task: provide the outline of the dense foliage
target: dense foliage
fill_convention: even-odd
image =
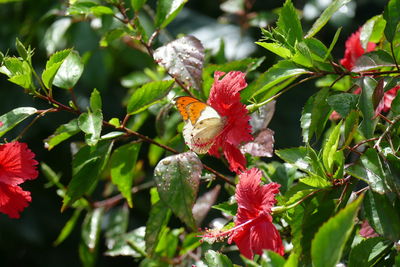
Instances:
[[[44,216],[35,209],[26,217],[37,196],[25,190],[25,184],[44,184],[43,180],[25,181],[37,178],[36,165],[40,164],[40,174],[47,179],[46,193],[59,196],[54,203],[41,203],[46,217],[56,216],[45,207],[53,205],[61,209],[50,211],[68,219],[62,227],[57,220],[50,226],[61,230],[53,245],[60,247],[70,241],[83,266],[104,266],[126,260],[142,266],[311,266],[389,266],[400,265],[400,97],[398,93],[400,86],[400,0],[390,0],[385,7],[346,38],[339,27],[329,38],[318,39],[339,10],[351,7],[351,0],[333,0],[311,24],[303,18],[307,13],[295,8],[291,0],[287,0],[275,11],[259,11],[255,1],[228,0],[221,5],[226,20],[236,20],[239,25],[233,32],[226,28],[227,37],[210,48],[201,42],[201,26],[196,31],[184,30],[186,16],[192,15],[185,7],[187,0],[113,0],[99,1],[71,0],[56,5],[40,18],[47,27],[41,28],[32,21],[34,7],[27,16],[31,23],[13,46],[2,43],[0,55],[0,74],[8,80],[2,91],[18,86],[23,96],[13,104],[7,99],[10,109],[0,117],[0,136],[5,139],[0,148],[0,212],[6,214],[2,219],[23,221]],[[310,97],[308,91],[298,93],[306,97],[298,124],[301,129],[302,146],[274,146],[274,136],[289,134],[268,128],[277,104],[288,92],[304,90],[304,85],[315,89]],[[261,27],[258,56],[250,57],[254,47],[245,34]],[[52,130],[37,142],[29,135],[41,126]],[[25,4],[5,0],[0,4],[18,8]],[[346,40],[343,51],[334,54],[340,39]],[[45,36],[40,47],[34,47],[37,36]],[[208,22],[207,31],[222,26]],[[108,83],[109,77],[116,77],[121,84]],[[47,154],[34,158],[42,146]]]

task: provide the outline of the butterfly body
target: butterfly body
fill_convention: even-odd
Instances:
[[[200,154],[207,153],[214,142],[216,137],[221,133],[225,125],[225,119],[219,115],[217,111],[210,106],[202,102],[195,98],[187,96],[183,96],[175,99],[175,105],[185,121],[185,125],[183,131],[183,135],[186,143],[190,148],[193,151]]]

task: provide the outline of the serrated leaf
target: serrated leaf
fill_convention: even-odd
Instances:
[[[20,59],[12,57],[5,57],[3,60],[3,65],[0,69],[0,73],[2,73],[8,76],[9,77],[9,81],[18,85],[24,88],[25,89],[30,89],[32,85],[32,75],[31,69],[28,62],[24,61],[21,61]]]
[[[46,67],[42,74],[42,80],[46,88],[51,88],[53,83],[53,80],[57,72],[61,65],[67,57],[71,52],[71,51],[72,50],[69,49],[65,50],[59,51],[50,56],[49,60],[46,63]]]
[[[155,20],[155,26],[158,28],[164,28],[176,17],[183,7],[184,5],[188,0],[159,0],[157,4],[157,8]]]
[[[145,237],[146,247],[146,251],[149,255],[153,255],[156,247],[160,239],[160,235],[162,231],[166,226],[169,220],[171,214],[171,210],[161,201],[157,201],[152,207],[150,211],[149,218],[146,224],[146,233]]]
[[[18,53],[23,60],[28,60],[30,56],[30,54],[22,43],[17,37],[16,39],[16,43],[15,45]]]
[[[227,267],[233,267],[233,265],[231,261],[227,256],[223,254],[212,250],[208,250],[205,255],[205,259],[207,263],[207,266],[212,267],[218,267],[222,266]]]
[[[90,109],[94,112],[100,110],[101,112],[102,106],[102,101],[100,93],[97,89],[94,89],[91,94],[90,99]]]
[[[81,130],[78,125],[78,119],[74,119],[69,122],[58,127],[54,133],[50,136],[44,140],[45,146],[49,151],[55,147],[55,146],[71,137],[76,134],[80,132]]]
[[[167,157],[160,161],[155,168],[154,173],[154,178],[156,182],[160,198],[173,212],[177,216],[191,228],[195,230],[196,226],[195,221],[193,217],[192,210],[196,197],[202,170],[202,164],[197,155],[192,152],[187,152]]]
[[[330,219],[319,229],[312,242],[311,254],[312,258],[313,266],[318,267],[335,267],[341,258],[345,244],[348,239],[349,238],[354,226],[354,220],[358,212],[361,203],[364,198],[361,196],[342,210],[338,212],[335,216]]]
[[[337,111],[342,117],[346,117],[350,112],[352,110],[356,109],[356,104],[358,103],[359,95],[352,94],[348,93],[339,93],[341,94],[332,95],[327,98],[327,103],[331,106],[333,110]]]
[[[74,156],[72,163],[72,178],[68,185],[66,194],[63,200],[62,210],[63,210],[83,195],[92,191],[96,185],[100,175],[104,168],[104,167],[108,160],[111,150],[113,142],[107,141],[100,141],[94,146],[83,146]]]
[[[373,266],[384,256],[384,252],[391,246],[390,242],[379,237],[369,238],[362,241],[350,250],[348,267],[356,267],[361,266],[366,267]]]
[[[346,170],[349,174],[359,179],[361,179],[368,183],[372,190],[378,193],[383,194],[389,191],[385,183],[384,177],[384,173],[381,161],[380,160],[379,155],[375,149],[370,148],[362,154],[359,160],[355,165],[349,166]]]
[[[134,176],[134,172],[139,151],[140,151],[141,143],[131,143],[122,146],[116,149],[113,153],[111,157],[111,175],[112,183],[116,185],[121,193],[126,199],[130,208],[133,206],[132,200],[131,189],[133,182]]]
[[[241,92],[242,99],[246,100],[259,95],[261,101],[273,96],[281,90],[282,88],[275,86],[291,78],[300,76],[300,75],[308,73],[306,69],[299,67],[291,61],[287,60],[282,60],[273,66],[257,78],[257,80],[251,84]]]
[[[146,2],[148,0],[131,0],[131,5],[135,11],[136,12],[138,12],[143,6]]]
[[[127,114],[135,114],[140,112],[146,109],[150,106],[154,104],[160,99],[165,96],[174,84],[174,80],[169,80],[165,81],[157,81],[148,83],[139,88],[134,91],[129,100],[127,108]]]
[[[357,59],[353,68],[352,69],[353,72],[357,72],[370,71],[385,67],[392,67],[396,66],[391,55],[386,52],[382,50],[377,50],[379,51],[374,51],[367,53],[363,55]]]
[[[380,194],[371,190],[369,190],[366,195],[364,202],[364,209],[366,217],[368,221],[371,226],[377,233],[394,242],[400,239],[400,224],[398,223],[400,220],[400,214],[398,208],[394,207],[391,200],[384,194]]]
[[[359,100],[358,106],[362,112],[363,118],[359,128],[363,134],[366,138],[372,138],[378,119],[374,118],[375,112],[373,104],[373,94],[376,87],[377,83],[373,78],[367,77],[363,77],[360,82],[361,82],[362,91]]]
[[[82,61],[77,51],[71,51],[68,55],[63,61],[60,67],[59,67],[53,80],[53,85],[64,89],[68,89],[73,88],[78,81],[81,76],[83,72],[84,66]]]
[[[78,125],[81,130],[86,134],[86,140],[87,144],[92,146],[96,145],[100,138],[102,128],[103,116],[101,110],[97,110],[93,112],[82,113],[79,117],[78,120]]]
[[[293,48],[296,42],[300,42],[303,38],[303,33],[300,21],[296,11],[291,1],[292,0],[286,0],[283,6],[280,10],[280,14],[277,23],[278,29],[287,36],[287,41]]]
[[[54,241],[54,245],[57,246],[60,244],[70,235],[76,224],[82,211],[82,209],[78,208],[79,209],[75,209],[73,214],[71,217],[64,226],[56,240]]]
[[[281,44],[277,43],[261,42],[254,42],[257,44],[268,50],[273,53],[285,59],[290,58],[292,55],[291,51],[285,47]]]
[[[0,116],[0,137],[2,136],[17,125],[24,120],[37,112],[37,109],[36,109],[32,107],[20,107],[10,111],[7,113]]]
[[[321,29],[330,19],[334,14],[337,11],[343,6],[350,2],[350,0],[334,0],[323,12],[317,20],[316,20],[311,28],[306,35],[305,38],[309,38],[312,37],[321,30]]]
[[[396,32],[397,26],[400,20],[400,1],[398,0],[390,0],[385,8],[383,15],[384,20],[385,18],[386,24],[384,32],[386,37],[389,42],[392,42],[395,36]]]
[[[198,90],[201,88],[201,80],[204,61],[204,48],[200,41],[193,36],[186,36],[168,43],[165,45],[156,49],[153,55],[156,62],[162,66],[177,80],[178,80],[187,87],[192,87]]]
[[[299,179],[299,182],[315,188],[325,188],[331,186],[332,186],[332,184],[324,178],[320,176],[315,175],[311,175],[304,178]]]

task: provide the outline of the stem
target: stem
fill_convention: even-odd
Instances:
[[[393,42],[390,42],[391,53],[396,66],[397,70],[400,70],[399,65],[398,65],[394,51]]]
[[[385,136],[393,129],[396,123],[400,121],[400,115],[398,115],[392,120],[392,124],[389,125],[383,133],[378,139],[374,146],[374,148],[376,148],[380,154],[382,154],[382,150],[380,146],[380,144]]]
[[[271,214],[273,215],[281,213],[285,211],[293,208],[297,206],[303,202],[310,197],[323,190],[325,189],[323,188],[322,188],[308,194],[308,195],[296,202],[287,206],[283,206],[273,207],[271,209]]]
[[[38,110],[38,115],[28,124],[14,140],[20,140],[22,137],[33,124],[36,123],[37,120],[45,115],[46,113],[51,112],[56,112],[57,110],[53,108],[50,108],[50,109],[39,111]]]

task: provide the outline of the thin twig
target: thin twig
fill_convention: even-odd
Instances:
[[[392,130],[397,122],[400,121],[400,115],[398,115],[392,120],[392,124],[391,124],[387,127],[383,133],[378,139],[374,146],[374,148],[376,148],[380,154],[382,154],[382,150],[380,146],[380,144],[385,136]]]

